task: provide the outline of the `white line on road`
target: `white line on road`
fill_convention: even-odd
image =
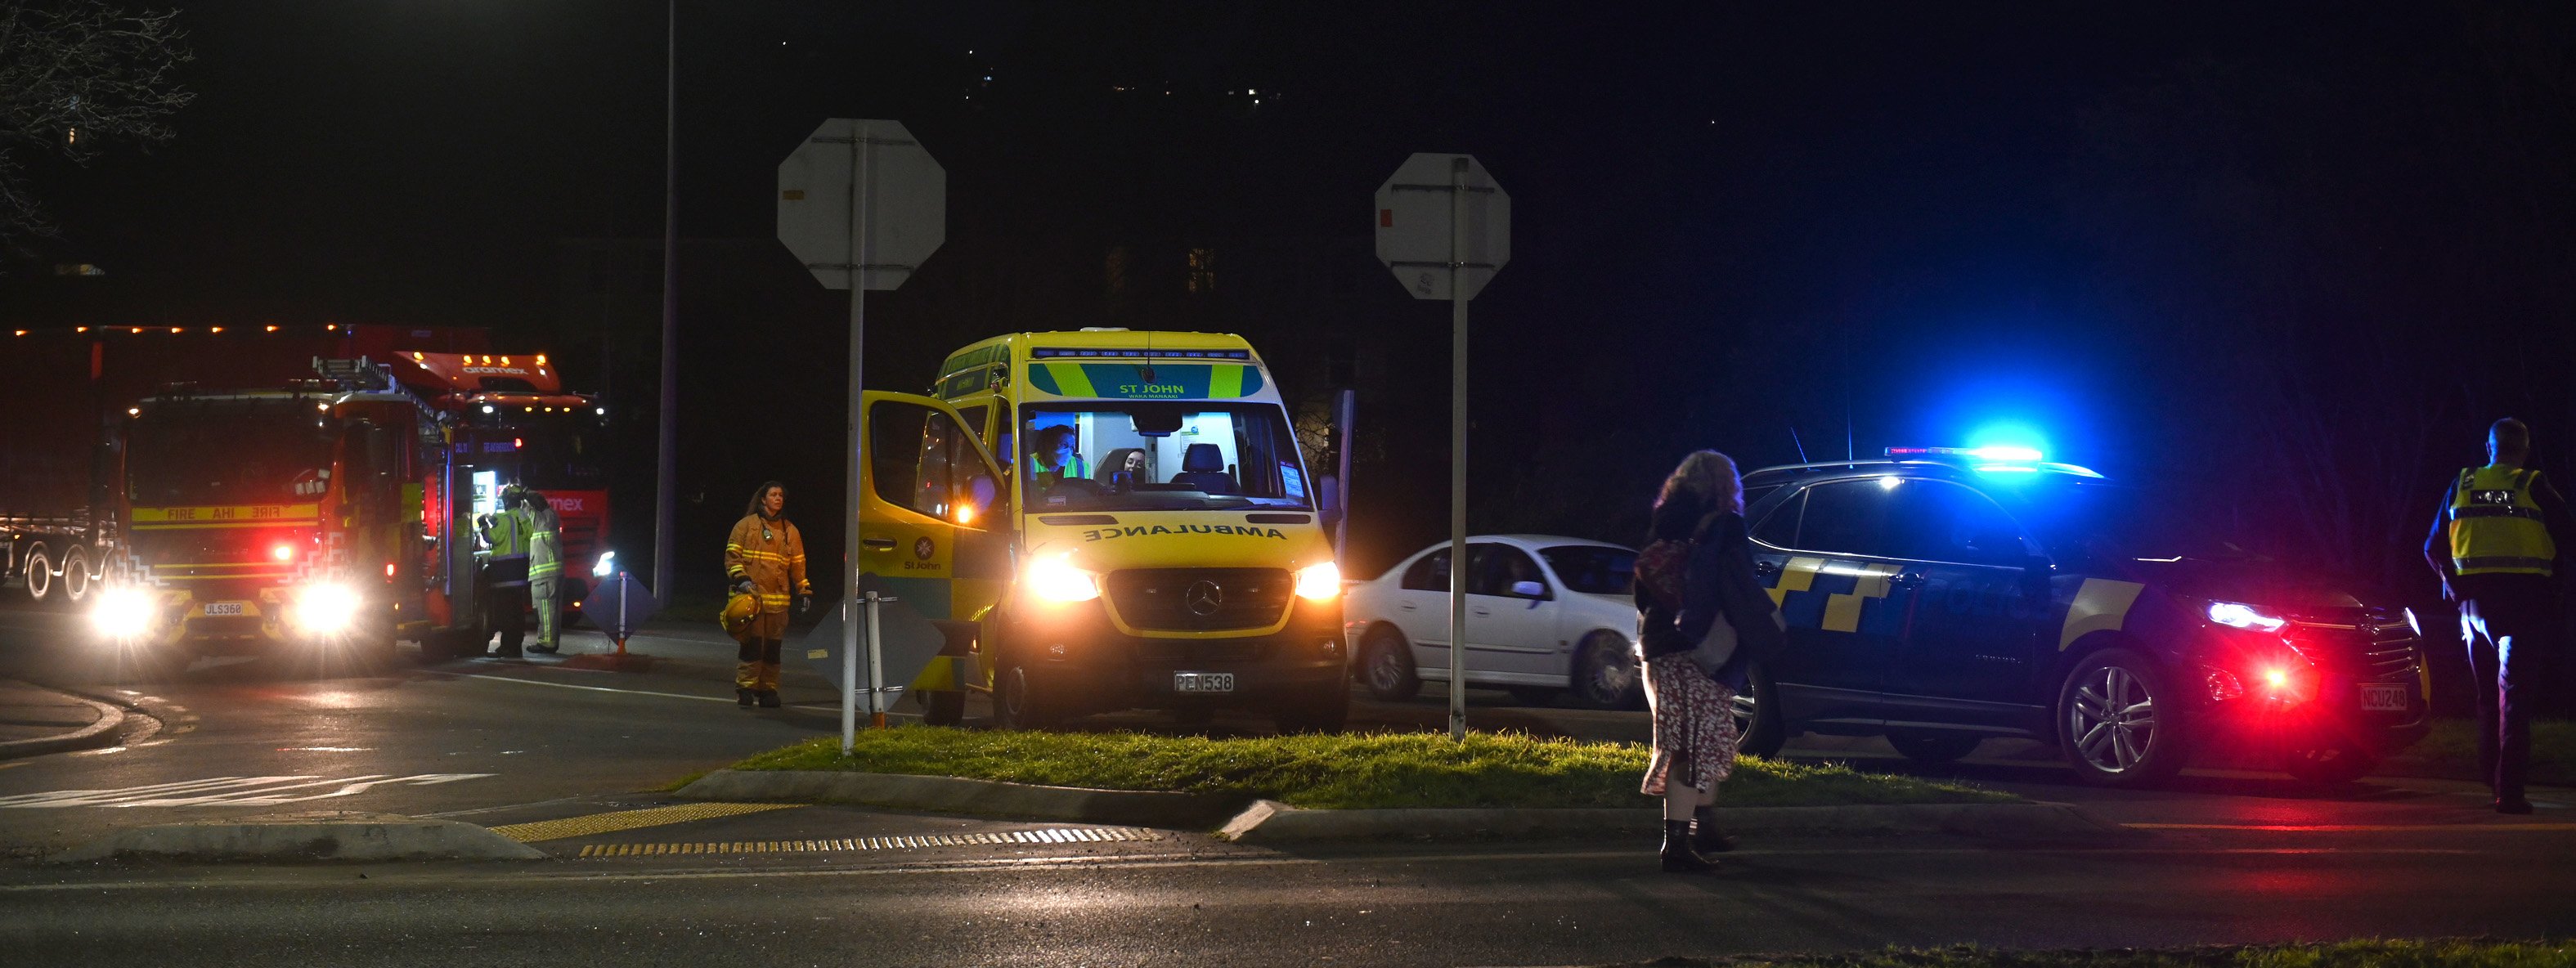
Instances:
[[[398,777],[376,774],[327,779],[311,775],[244,777],[224,777],[105,790],[68,790],[0,797],[0,808],[235,806],[262,806],[352,796],[382,785],[395,784],[426,786],[494,776],[488,773],[461,773],[453,774],[424,774]],[[279,795],[287,791],[300,791],[329,786],[326,792]]]
[[[449,673],[436,673],[447,676],[567,689],[607,692],[715,702],[733,702],[732,698],[693,695],[641,690],[632,690],[607,687],[578,685],[481,674]]]

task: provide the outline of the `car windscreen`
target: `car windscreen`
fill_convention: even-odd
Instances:
[[[137,506],[236,505],[302,503],[317,500],[327,487],[332,444],[327,421],[317,416],[310,401],[281,399],[273,401],[174,402],[152,406],[130,424],[125,456],[128,499]]]
[[[1195,402],[1103,401],[1024,406],[1011,473],[1018,474],[1029,511],[1136,511],[1268,508],[1312,511],[1311,487],[1283,411],[1275,404],[1214,404]]]
[[[1582,545],[1548,547],[1539,553],[1567,589],[1579,593],[1621,596],[1632,594],[1633,572],[1636,553],[1624,548]]]
[[[2023,495],[2017,513],[2059,556],[2105,560],[2170,560],[2180,558],[2208,560],[2245,560],[2261,557],[2214,528],[2145,490],[2108,484],[2068,483],[2034,488]]]

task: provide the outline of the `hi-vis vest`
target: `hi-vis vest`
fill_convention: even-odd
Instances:
[[[2451,556],[2458,574],[2551,574],[2555,548],[2532,490],[2539,473],[2535,470],[2491,465],[2465,469],[2457,479],[2450,511]]]
[[[559,576],[563,568],[559,518],[550,504],[539,499],[533,507],[519,512],[532,530],[529,537],[530,578],[537,579]]]

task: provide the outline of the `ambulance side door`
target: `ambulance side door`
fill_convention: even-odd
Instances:
[[[999,471],[954,407],[931,397],[871,391],[865,394],[866,462],[861,499],[859,569],[926,618],[936,621],[970,621],[997,599],[1009,576],[1009,517]]]

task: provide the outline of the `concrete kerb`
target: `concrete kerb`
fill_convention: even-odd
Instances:
[[[1455,840],[1565,837],[1652,833],[1661,830],[1661,810],[1632,808],[1310,810],[1261,799],[1226,823],[1218,837],[1254,845],[1380,839]],[[1724,808],[1717,814],[1728,833],[1763,835],[1831,834],[1854,835],[1930,833],[2018,841],[2096,841],[2147,836],[2071,805],[2059,803],[1980,803],[1746,808]]]
[[[0,761],[73,750],[108,746],[121,735],[127,714],[124,707],[55,688],[26,683],[31,687],[66,696],[96,709],[100,714],[97,720],[72,732],[52,736],[0,742]]]
[[[51,863],[118,861],[199,862],[371,862],[451,860],[537,860],[547,855],[480,826],[461,822],[369,813],[321,813],[157,825],[124,830],[46,859]]]
[[[1452,809],[1314,810],[1229,795],[1080,789],[948,777],[824,771],[748,771],[718,770],[678,790],[679,797],[707,800],[841,803],[925,811],[1193,830],[1215,830],[1220,838],[1251,844],[1388,839],[1470,840],[1492,838],[1584,837],[1659,831],[1661,812],[1654,808]],[[2024,841],[2095,841],[2146,836],[2066,803],[1980,803],[1757,808],[1725,808],[1720,814],[1730,832],[1761,834],[1833,833],[1851,835],[1929,833]]]
[[[1212,830],[1242,810],[1249,798],[1238,795],[1106,790],[1045,786],[950,777],[830,771],[749,771],[717,770],[682,788],[676,795],[682,798],[727,801],[781,801],[852,804],[934,812],[1002,816],[1059,821],[1200,830]]]

